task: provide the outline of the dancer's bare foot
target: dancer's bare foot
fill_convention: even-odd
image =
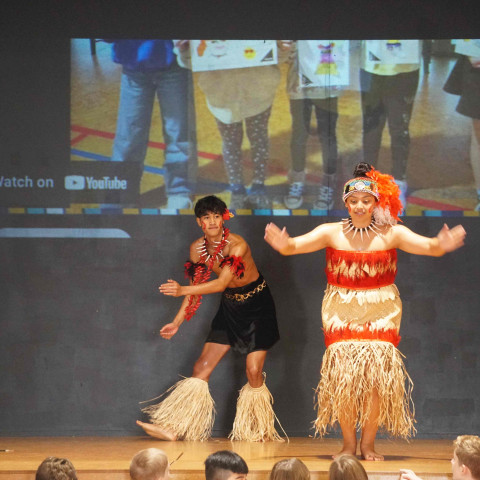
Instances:
[[[356,444],[346,444],[344,443],[342,450],[336,454],[331,457],[334,459],[335,459],[340,456],[346,454],[347,454],[355,456],[356,454]]]
[[[170,431],[162,429],[160,426],[154,424],[146,423],[137,420],[136,423],[138,425],[149,435],[156,438],[163,440],[170,441],[176,441],[177,439],[176,435]]]
[[[362,444],[360,448],[361,452],[362,458],[367,461],[383,461],[384,457],[376,452],[375,451],[373,447],[374,446],[362,446]]]

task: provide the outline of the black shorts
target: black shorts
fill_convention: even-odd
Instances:
[[[234,288],[228,288],[223,292],[219,309],[212,322],[210,331],[205,342],[217,343],[231,346],[234,351],[245,354],[260,350],[269,350],[279,339],[279,335],[274,302],[268,286],[261,274],[257,280],[242,287]]]

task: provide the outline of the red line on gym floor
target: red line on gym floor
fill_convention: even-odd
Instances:
[[[90,135],[113,140],[116,134],[112,133],[90,128],[77,125],[71,125],[71,130],[77,132],[84,134],[86,136]],[[220,160],[223,156],[216,154],[207,152],[203,152],[199,151],[198,154],[199,157],[214,160]],[[165,150],[165,143],[159,142],[149,141],[148,144],[149,147]]]

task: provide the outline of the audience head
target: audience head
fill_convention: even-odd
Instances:
[[[368,480],[367,474],[364,468],[358,459],[354,455],[341,455],[335,458],[330,466],[329,473],[329,480]]]
[[[205,474],[206,480],[246,480],[248,472],[248,467],[244,459],[234,452],[228,450],[224,450],[213,453],[205,459]]]
[[[472,478],[478,480],[480,480],[480,437],[472,435],[465,435],[457,437],[454,443],[454,452],[452,462],[452,468],[453,480],[466,479]]]
[[[162,480],[167,478],[169,473],[169,465],[166,453],[159,449],[155,448],[148,448],[138,452],[133,458],[130,465],[130,476],[132,480]]]
[[[270,474],[269,480],[310,480],[310,473],[308,469],[304,463],[300,460],[296,458],[287,459],[281,460],[274,465]]]
[[[67,458],[47,457],[39,466],[36,473],[35,480],[77,480],[77,476],[76,471],[72,463]]]

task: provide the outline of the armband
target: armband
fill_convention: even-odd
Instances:
[[[241,256],[237,256],[231,255],[233,256],[228,256],[224,258],[220,264],[220,268],[222,268],[227,265],[228,265],[237,278],[243,278],[245,270],[245,266],[243,260]]]
[[[190,278],[195,284],[195,279],[197,279],[197,284],[199,276],[203,276],[207,269],[207,266],[203,263],[195,263],[190,260],[187,260],[184,265],[185,278]]]

